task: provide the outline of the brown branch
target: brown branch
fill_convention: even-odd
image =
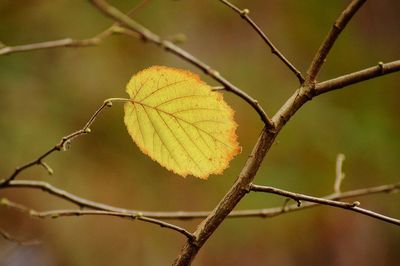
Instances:
[[[396,60],[388,63],[384,63],[380,62],[377,66],[372,67],[345,75],[329,80],[323,82],[317,83],[315,87],[315,91],[316,95],[322,94],[327,92],[345,87],[354,84],[388,74],[400,71],[400,60]]]
[[[251,19],[249,15],[248,15],[250,11],[247,9],[240,10],[238,7],[226,0],[218,0],[221,2],[232,9],[233,10],[240,15],[242,19],[243,19],[253,28],[269,47],[271,49],[271,53],[277,56],[290,70],[292,72],[295,74],[301,84],[303,83],[305,79],[304,78],[299,70],[282,54],[270,40],[257,24]]]
[[[110,27],[91,38],[80,40],[75,40],[70,38],[66,38],[58,40],[50,41],[21,45],[12,46],[8,46],[0,42],[0,56],[13,53],[30,51],[63,47],[83,47],[96,46],[100,44],[104,39],[110,36],[115,33],[121,33],[126,34],[126,32],[121,28],[119,23],[114,23]],[[128,12],[128,15],[132,15],[145,5],[150,0],[143,0]]]
[[[241,98],[254,108],[268,129],[273,129],[274,127],[269,118],[257,100],[253,98],[245,92],[235,86],[227,80],[217,71],[212,68],[202,61],[170,41],[161,39],[162,38],[145,27],[132,19],[116,8],[110,5],[105,0],[90,0],[91,3],[107,16],[123,25],[129,29],[139,34],[143,40],[157,45],[174,54],[204,71],[208,75],[220,83],[228,90]]]
[[[197,254],[199,250],[218,227],[225,219],[247,192],[248,186],[254,178],[267,152],[273,143],[277,133],[267,130],[265,127],[246,163],[234,184],[210,214],[203,220],[194,233],[196,240],[192,242],[186,242],[179,255],[175,260],[174,265],[189,265]]]
[[[293,94],[284,104],[277,113],[273,116],[272,120],[276,127],[276,130],[279,131],[297,111],[303,105],[314,97],[327,92],[338,89],[357,83],[378,77],[384,75],[400,71],[400,59],[386,64],[379,63],[378,66],[369,68],[326,81],[313,85],[303,86],[296,90]]]
[[[270,218],[284,214],[303,210],[314,207],[320,206],[322,205],[315,203],[311,202],[302,203],[299,208],[298,203],[281,207],[277,207],[264,209],[250,210],[237,211],[233,211],[229,217],[233,218],[256,217],[266,218]],[[400,187],[400,183],[396,183],[398,184],[393,184],[373,187],[369,188],[355,190],[344,192],[331,194],[323,197],[324,199],[333,200],[341,200],[345,199],[376,194],[381,193],[395,193],[399,191]]]
[[[0,188],[0,189],[9,188],[21,188],[36,189],[41,190],[59,198],[63,199],[76,205],[79,207],[84,208],[82,207],[98,210],[103,210],[115,212],[124,212],[132,214],[137,214],[141,211],[123,209],[100,203],[99,203],[82,198],[59,188],[55,187],[48,183],[43,181],[21,180],[12,180],[7,184]],[[145,216],[148,216],[147,213],[143,212]]]
[[[141,214],[146,217],[167,220],[180,220],[199,219],[207,217],[210,213],[210,211],[200,211],[188,212],[184,211],[164,212],[156,212],[136,210],[120,208],[101,203],[95,202],[82,198],[58,188],[55,187],[46,182],[41,181],[21,180],[15,180],[0,189],[12,188],[16,189],[23,188],[42,190],[56,197],[63,199],[76,205],[81,208],[87,208],[97,210],[101,210],[113,212],[123,213],[131,215],[136,215]],[[300,210],[312,207],[318,206],[318,204],[312,203],[311,204],[303,203],[299,208],[297,204],[285,206],[284,211],[282,211],[282,207],[278,207],[249,210],[241,210],[233,211],[227,216],[230,218],[258,217],[266,218],[267,217],[273,217],[281,214]],[[357,197],[365,196],[382,193],[394,193],[400,191],[400,183],[397,183],[366,188],[331,194],[323,197],[324,199],[333,200],[340,200]]]
[[[330,31],[322,43],[313,59],[311,64],[307,71],[307,75],[306,79],[307,83],[311,84],[314,83],[316,78],[322,67],[325,62],[328,55],[335,42],[350,20],[366,1],[367,0],[352,0],[346,8],[341,14],[335,22]]]
[[[58,40],[42,42],[22,45],[12,46],[6,46],[0,49],[0,55],[4,55],[13,53],[29,51],[46,49],[64,47],[79,47],[96,46],[101,42],[103,38],[92,37],[94,38],[82,40],[76,40],[69,38],[62,39]],[[110,30],[110,35],[112,34]]]
[[[173,230],[182,234],[187,237],[190,242],[194,237],[192,234],[183,228],[177,226],[160,220],[143,216],[141,213],[133,214],[117,212],[110,211],[94,210],[60,210],[44,211],[42,212],[34,210],[25,206],[8,200],[3,198],[0,202],[0,205],[20,211],[28,214],[32,217],[39,218],[51,218],[53,219],[62,217],[73,216],[93,215],[110,216],[118,217],[123,218],[127,218],[133,220],[137,220],[153,224],[158,225],[163,228],[167,228]]]
[[[29,168],[36,165],[41,165],[52,175],[52,170],[47,164],[42,161],[51,154],[56,151],[66,150],[71,143],[72,140],[78,137],[86,134],[90,132],[90,127],[93,123],[98,115],[101,113],[104,108],[112,106],[112,101],[122,100],[118,98],[111,98],[104,101],[103,103],[95,112],[84,126],[84,127],[72,133],[61,138],[61,140],[53,147],[32,161],[21,166],[16,168],[12,174],[8,177],[0,181],[0,187],[7,185],[11,181],[15,179],[20,173]]]
[[[383,221],[397,225],[400,225],[400,220],[377,213],[370,210],[365,209],[358,207],[361,203],[357,201],[350,203],[344,202],[317,197],[292,192],[267,186],[261,186],[252,184],[249,188],[249,191],[270,193],[290,198],[298,202],[302,200],[319,204],[323,205],[327,205],[352,211],[360,213]]]

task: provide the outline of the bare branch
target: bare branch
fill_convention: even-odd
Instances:
[[[328,55],[335,42],[350,20],[366,1],[367,0],[352,0],[346,8],[341,14],[335,22],[327,36],[326,36],[319,49],[312,61],[311,65],[307,71],[307,78],[306,76],[307,83],[311,84],[314,83],[316,78],[322,67],[325,62]]]
[[[63,47],[83,47],[96,46],[100,44],[104,39],[110,36],[115,33],[121,33],[126,34],[126,32],[121,28],[119,23],[114,23],[113,25],[91,38],[80,40],[76,40],[69,38],[51,41],[41,42],[29,44],[13,46],[8,46],[0,42],[0,56],[13,53],[30,51],[48,49]],[[128,12],[128,15],[132,15],[145,5],[149,0],[141,0],[133,9]]]
[[[273,129],[274,126],[265,112],[259,103],[249,95],[235,86],[227,80],[218,72],[194,56],[170,41],[161,39],[162,38],[145,27],[132,19],[116,8],[110,5],[105,0],[90,0],[91,3],[107,16],[125,26],[131,30],[139,34],[144,41],[147,41],[157,45],[174,54],[204,71],[208,75],[220,83],[229,91],[240,97],[256,110],[262,120],[268,129]]]
[[[182,234],[188,238],[189,240],[193,240],[194,236],[189,232],[183,228],[177,226],[160,220],[143,216],[141,213],[133,214],[119,212],[96,210],[59,210],[45,211],[41,212],[28,208],[25,206],[8,200],[3,198],[0,202],[0,205],[20,211],[28,214],[32,217],[39,218],[51,218],[53,219],[62,217],[73,216],[93,215],[110,216],[118,217],[123,218],[127,218],[133,220],[137,220],[149,223],[158,225],[163,228],[167,228],[173,230]]]
[[[95,112],[90,118],[83,128],[61,138],[58,144],[53,147],[32,161],[20,167],[17,167],[13,173],[8,177],[0,181],[0,187],[7,185],[11,181],[15,179],[21,172],[31,167],[36,165],[40,165],[44,166],[49,173],[52,173],[52,169],[42,161],[51,154],[56,151],[66,150],[70,144],[72,140],[80,136],[90,133],[90,127],[93,123],[98,115],[102,112],[104,108],[112,106],[112,101],[127,101],[127,99],[121,98],[111,98],[104,101],[103,103]]]
[[[7,186],[0,189],[11,188],[21,188],[36,189],[44,191],[54,196],[75,204],[81,208],[87,208],[91,209],[122,213],[133,215],[141,214],[146,217],[167,220],[184,220],[206,218],[210,213],[210,211],[202,211],[188,212],[184,211],[166,212],[155,212],[120,208],[101,203],[95,202],[82,198],[53,186],[46,182],[41,181],[21,180],[15,180],[10,182]],[[229,214],[228,218],[255,217],[273,217],[284,213],[301,210],[306,208],[318,206],[319,205],[314,203],[310,204],[304,203],[298,208],[298,204],[285,206],[284,211],[282,211],[282,207],[278,207],[262,209],[248,210],[241,210],[233,211]],[[400,188],[400,183],[397,183],[348,191],[329,195],[323,197],[324,199],[333,200],[341,200],[351,198],[371,195],[381,193],[392,193],[397,192]]]
[[[270,193],[286,197],[287,197],[294,200],[298,202],[302,200],[310,202],[342,208],[349,209],[359,205],[359,203],[349,203],[331,200],[323,198],[320,198],[292,192],[272,187],[268,186],[263,186],[252,184],[251,184],[249,188],[249,191]],[[302,205],[298,203],[299,207]]]
[[[218,0],[221,2],[232,9],[233,10],[240,15],[242,19],[243,19],[252,27],[271,49],[271,53],[277,56],[290,70],[292,72],[295,74],[301,85],[305,80],[301,73],[275,46],[261,29],[250,17],[249,15],[248,15],[250,11],[247,9],[240,10],[238,7],[226,0]]]
[[[336,78],[316,84],[310,87],[304,86],[296,90],[293,94],[284,104],[277,113],[273,116],[272,120],[276,127],[276,130],[279,131],[297,111],[303,105],[314,97],[327,92],[338,89],[357,83],[378,77],[384,75],[400,71],[400,59],[386,64],[380,63],[376,66],[352,73]]]
[[[100,44],[103,40],[116,33],[121,33],[121,29],[117,23],[114,23],[113,25],[91,38],[80,40],[76,40],[69,38],[51,41],[42,42],[29,44],[13,46],[6,46],[0,47],[0,56],[13,53],[30,51],[48,49],[63,47],[83,47],[96,46]]]
[[[53,186],[46,182],[41,181],[23,180],[13,180],[9,182],[9,183],[2,187],[0,189],[9,188],[25,188],[36,189],[44,191],[52,195],[65,200],[74,204],[82,208],[82,207],[98,210],[103,210],[115,212],[124,212],[136,215],[141,211],[133,210],[127,210],[120,208],[115,207],[104,204],[91,201],[77,196],[66,191]],[[147,216],[147,214],[144,215]]]
[[[342,170],[343,166],[343,162],[345,159],[345,155],[343,154],[338,154],[337,157],[336,162],[336,166],[335,170],[336,174],[334,185],[334,192],[336,193],[340,193],[341,189],[341,184],[343,180],[345,177],[345,175]]]
[[[278,207],[263,209],[249,210],[237,211],[233,211],[229,217],[231,218],[254,217],[270,218],[284,214],[299,211],[310,208],[320,206],[322,205],[316,203],[310,202],[304,202],[299,208],[298,204],[287,205],[283,207]],[[324,199],[333,200],[342,200],[344,199],[371,195],[381,193],[395,193],[399,191],[400,187],[400,183],[396,183],[398,184],[393,184],[374,187],[343,192],[339,194],[334,193],[323,197]]]
[[[288,191],[267,186],[261,186],[252,184],[249,189],[250,191],[259,192],[264,192],[279,195],[290,198],[294,200],[298,201],[302,200],[319,204],[323,205],[327,205],[344,209],[360,213],[380,220],[400,226],[400,220],[377,213],[370,210],[365,209],[358,207],[360,204],[360,202],[356,201],[352,203],[349,203],[322,198],[310,196],[298,193]]]
[[[384,63],[380,62],[377,66],[372,67],[345,75],[329,80],[323,82],[317,83],[315,87],[315,91],[316,95],[322,94],[330,91],[342,88],[354,84],[371,79],[388,74],[400,71],[400,60],[396,60],[388,63]]]

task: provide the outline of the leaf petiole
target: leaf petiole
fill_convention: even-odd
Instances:
[[[125,98],[109,98],[105,100],[104,99],[104,103],[116,102],[117,101],[123,102],[127,102],[131,101],[131,99]]]

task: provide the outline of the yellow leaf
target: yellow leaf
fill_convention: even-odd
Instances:
[[[237,141],[236,131],[237,125],[233,119],[234,112],[223,99],[222,94],[214,91],[196,75],[188,71],[160,66],[153,66],[142,71],[133,76],[126,87],[131,100],[125,104],[125,115],[124,120],[129,133],[142,152],[146,154],[166,168],[182,176],[192,175],[206,180],[210,174],[221,174],[228,165],[230,160],[241,151]]]

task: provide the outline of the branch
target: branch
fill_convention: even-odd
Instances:
[[[251,184],[249,188],[249,191],[270,193],[290,198],[298,202],[302,200],[319,204],[323,205],[327,205],[344,209],[360,213],[380,220],[400,226],[400,220],[390,217],[365,209],[358,207],[360,204],[360,202],[356,201],[352,203],[349,203],[322,198],[310,196],[302,194],[279,189],[267,186],[262,186]]]
[[[29,51],[46,49],[62,47],[80,47],[95,46],[99,44],[103,39],[109,36],[114,33],[114,29],[111,29],[104,32],[103,33],[102,37],[95,36],[95,37],[88,39],[80,40],[76,40],[69,38],[51,41],[42,42],[29,44],[13,46],[7,46],[0,48],[0,55],[4,55],[13,53]]]
[[[51,41],[42,42],[22,45],[12,46],[8,46],[0,42],[0,56],[3,55],[20,52],[48,49],[63,47],[81,47],[96,46],[102,42],[106,38],[110,36],[115,33],[120,33],[127,34],[125,30],[121,28],[119,23],[115,23],[102,32],[91,38],[80,40],[76,40],[69,38]],[[141,0],[133,9],[129,11],[128,15],[132,15],[146,4],[149,0]]]
[[[180,220],[199,219],[207,217],[210,213],[210,211],[200,211],[188,212],[184,211],[166,212],[156,212],[136,210],[120,208],[105,204],[91,201],[80,197],[55,187],[46,182],[41,181],[21,180],[15,180],[0,189],[13,188],[24,188],[40,190],[44,191],[54,196],[65,200],[76,205],[81,208],[87,208],[91,209],[122,213],[132,215],[136,215],[141,214],[146,217],[167,220]],[[299,208],[297,204],[286,206],[282,212],[282,207],[267,208],[261,209],[232,211],[228,216],[230,218],[255,217],[262,217],[260,218],[272,217],[289,212],[296,211],[320,205],[313,203],[303,203]],[[397,183],[366,188],[331,194],[323,197],[324,199],[333,200],[340,200],[357,197],[365,196],[382,193],[394,193],[400,191],[400,183]]]
[[[227,80],[217,71],[212,68],[202,61],[170,41],[164,40],[159,36],[132,19],[116,8],[110,5],[105,0],[90,0],[91,3],[107,16],[123,25],[133,31],[139,34],[144,41],[147,41],[157,45],[174,54],[204,71],[208,75],[223,85],[226,89],[226,90],[231,92],[238,96],[248,103],[259,115],[261,119],[265,124],[268,129],[273,129],[274,126],[260,104],[248,94],[232,84]]]
[[[314,83],[316,78],[322,67],[325,62],[328,55],[335,42],[350,20],[366,1],[367,0],[352,0],[346,8],[341,14],[335,22],[330,31],[322,43],[313,59],[311,64],[307,72],[307,83],[311,84]]]
[[[317,83],[315,87],[315,91],[316,95],[322,94],[330,91],[342,88],[354,84],[371,79],[388,74],[400,71],[400,60],[396,60],[388,63],[384,63],[380,62],[377,66],[372,67],[345,75],[329,80],[323,82]]]
[[[277,133],[264,128],[250,155],[235,182],[226,194],[210,214],[203,220],[194,233],[196,237],[196,241],[191,242],[186,242],[179,255],[175,260],[174,265],[189,265],[196,255],[201,247],[202,247],[207,240],[246,194],[248,186],[254,178],[267,152],[273,143]]]
[[[28,214],[32,217],[39,218],[51,218],[53,219],[62,217],[73,216],[92,215],[111,216],[123,218],[127,218],[133,220],[137,220],[149,223],[158,225],[163,228],[167,228],[173,230],[182,234],[187,237],[190,242],[194,237],[192,234],[183,228],[177,226],[157,219],[146,217],[140,213],[134,214],[136,215],[131,214],[118,212],[97,210],[59,210],[45,211],[41,212],[28,208],[23,205],[13,202],[3,198],[0,202],[0,205],[20,211]]]
[[[42,161],[51,154],[56,151],[67,150],[73,139],[91,132],[90,127],[93,123],[98,115],[102,112],[104,108],[112,106],[112,101],[125,101],[128,99],[118,98],[111,98],[104,101],[102,105],[98,108],[85,125],[80,129],[72,133],[61,138],[58,144],[53,147],[32,161],[22,166],[16,168],[14,172],[8,177],[0,181],[0,188],[6,185],[11,181],[15,179],[21,172],[33,166],[38,165],[42,165],[51,175],[53,172],[52,170],[46,163]]]
[[[293,94],[284,104],[277,113],[273,116],[272,120],[278,132],[300,108],[304,104],[316,96],[357,83],[378,77],[384,75],[400,71],[400,60],[396,60],[388,63],[380,63],[376,66],[355,72],[326,81],[310,86],[303,86],[296,90]]]
[[[247,9],[240,10],[238,7],[226,0],[218,0],[221,2],[232,9],[233,10],[241,16],[241,18],[245,20],[258,34],[270,48],[271,49],[271,53],[277,56],[290,70],[292,72],[295,74],[301,85],[305,80],[301,73],[275,46],[257,24],[251,19],[249,15],[248,15],[250,11]]]

